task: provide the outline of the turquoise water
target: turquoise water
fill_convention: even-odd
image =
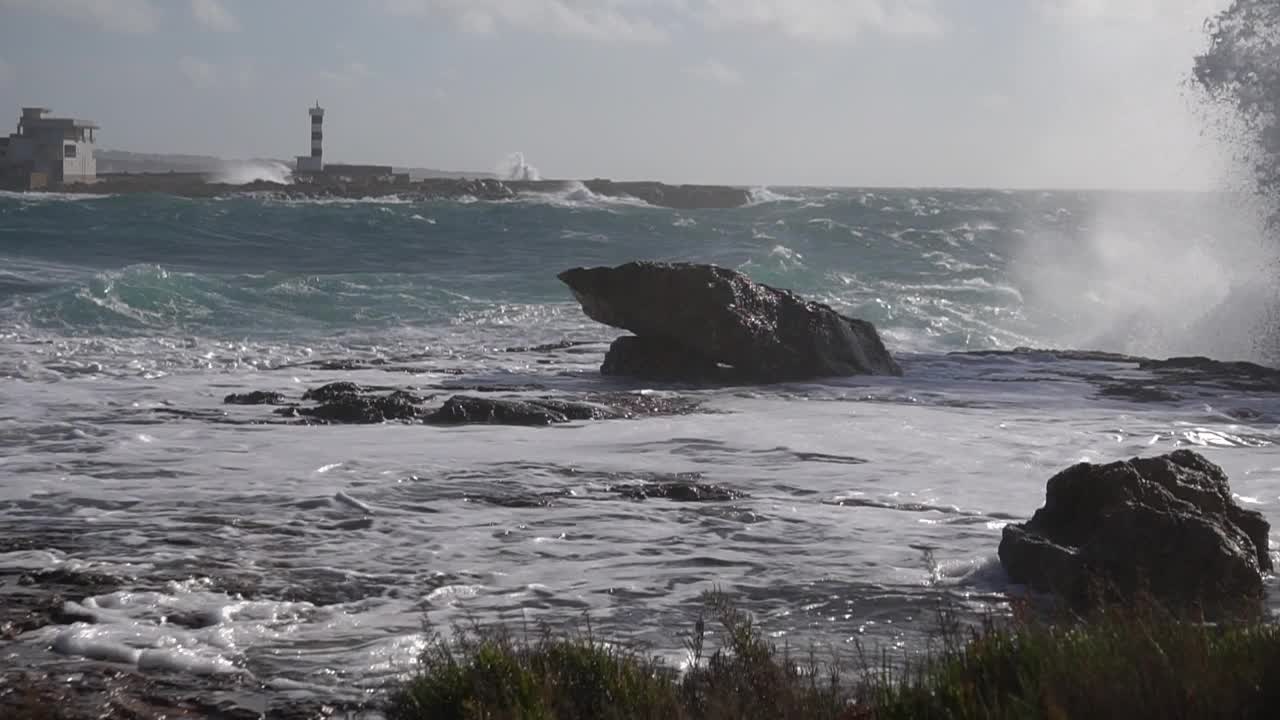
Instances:
[[[909,652],[924,642],[940,601],[976,614],[1003,607],[1011,588],[994,558],[1003,523],[1028,516],[1042,503],[1045,479],[1070,463],[1196,447],[1229,470],[1236,492],[1272,517],[1280,497],[1280,399],[1266,393],[1179,387],[1183,400],[1142,404],[1100,393],[1100,381],[1141,372],[1107,363],[951,354],[1023,346],[1086,348],[1160,356],[1191,354],[1269,362],[1273,357],[1274,255],[1246,203],[1219,195],[773,188],[749,208],[681,212],[595,197],[581,189],[502,203],[288,202],[259,196],[195,201],[155,196],[77,197],[0,195],[0,508],[7,519],[0,540],[21,536],[31,548],[0,553],[0,569],[45,568],[125,574],[142,591],[76,599],[99,622],[40,628],[8,648],[26,663],[95,657],[190,673],[245,673],[274,690],[329,697],[375,686],[409,668],[423,641],[423,614],[442,625],[462,617],[570,620],[588,611],[602,632],[642,642],[677,661],[700,594],[716,586],[734,593],[776,637],[852,649],[854,640]],[[720,389],[654,388],[601,378],[596,370],[614,331],[586,320],[555,275],[567,268],[645,258],[716,262],[875,322],[907,375]],[[454,386],[500,383],[568,394],[590,390],[681,392],[702,398],[714,414],[545,428],[253,425],[262,409],[224,407],[224,394],[259,389],[289,393],[338,379],[443,396]],[[734,503],[634,502],[609,492],[610,486],[681,473],[748,493]],[[179,627],[162,619],[179,611],[217,619],[206,628]],[[554,351],[507,351],[567,339],[587,344]]]

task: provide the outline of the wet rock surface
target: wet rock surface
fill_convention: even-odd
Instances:
[[[421,394],[412,390],[362,386],[342,380],[305,391],[300,402],[290,401],[278,393],[253,392],[233,396],[239,398],[270,398],[272,405],[285,405],[274,410],[274,416],[308,424],[376,424],[394,422],[452,426],[470,424],[492,424],[518,426],[546,426],[578,421],[634,419],[649,416],[680,415],[701,412],[701,401],[674,395],[642,392],[585,393],[577,396],[552,396],[492,397],[487,395],[547,390],[544,385],[513,385],[437,386],[443,389],[460,389],[478,393],[453,395],[436,407],[429,406],[435,396]],[[153,411],[175,416],[217,422],[244,423],[219,412],[158,409]],[[249,420],[260,424],[266,420]]]
[[[568,422],[569,418],[556,410],[523,400],[510,400],[464,396],[456,396],[446,401],[442,407],[427,418],[428,422],[439,424],[468,424],[547,425]]]
[[[632,377],[645,380],[714,382],[729,380],[733,371],[691,350],[679,343],[662,338],[645,338],[634,336],[623,336],[612,342],[601,367],[601,374],[608,376]]]
[[[413,421],[423,417],[423,409],[416,403],[421,400],[410,394],[393,392],[387,395],[374,396],[354,394],[338,396],[312,408],[295,408],[296,415],[328,423],[361,424],[373,424],[391,421]]]
[[[747,494],[724,486],[703,483],[676,481],[617,486],[612,490],[625,498],[639,501],[651,499],[663,499],[678,502],[727,502],[747,498]]]
[[[224,399],[224,404],[237,405],[280,405],[285,403],[285,398],[282,393],[269,391],[255,391],[247,393],[227,395]]]
[[[901,369],[885,348],[874,326],[865,321],[844,317],[828,306],[802,299],[796,294],[760,284],[735,271],[711,265],[641,261],[613,267],[573,268],[558,276],[570,288],[587,316],[601,323],[629,331],[646,341],[640,345],[630,340],[617,348],[610,368],[625,369],[632,374],[668,376],[679,367],[672,346],[685,349],[682,357],[704,359],[694,363],[692,380],[698,380],[710,362],[731,366],[741,378],[759,383],[866,374],[901,375]],[[657,363],[652,369],[641,366],[646,358]]]
[[[1193,451],[1180,450],[1167,455],[1099,465],[1081,463],[1058,474],[1048,481],[1045,504],[1029,522],[1005,526],[998,556],[1011,579],[1037,590],[1056,593],[1072,604],[1082,606],[1114,599],[1131,599],[1146,593],[1174,611],[1203,612],[1210,617],[1258,613],[1264,592],[1262,575],[1273,568],[1268,549],[1269,525],[1260,513],[1241,508],[1232,497],[1227,477],[1220,468]]]
[[[378,717],[364,706],[290,700],[268,689],[232,679],[145,675],[99,664],[75,663],[70,668],[35,671],[15,669],[0,670],[0,716],[7,719],[93,720],[319,720],[343,718]]]

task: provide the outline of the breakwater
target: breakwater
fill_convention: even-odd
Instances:
[[[553,194],[576,190],[603,197],[635,199],[655,206],[689,210],[736,208],[751,203],[751,190],[741,187],[700,185],[671,185],[658,182],[617,182],[605,179],[578,181],[553,180],[503,181],[492,179],[463,179],[445,178],[417,180],[348,179],[328,178],[286,184],[262,180],[239,184],[217,182],[215,178],[199,173],[155,173],[139,174],[101,175],[96,183],[65,185],[62,191],[105,194],[155,193],[190,198],[203,198],[242,194],[270,193],[292,198],[359,198],[395,196],[411,200],[455,200],[467,198],[488,201],[513,199],[522,194],[535,193]]]

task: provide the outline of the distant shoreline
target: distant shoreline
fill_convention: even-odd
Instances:
[[[635,199],[655,206],[676,209],[728,209],[746,206],[752,202],[751,190],[742,187],[703,185],[672,185],[656,182],[616,182],[604,179],[576,180],[501,181],[492,179],[438,178],[396,181],[366,180],[343,181],[325,179],[320,181],[285,184],[262,180],[239,185],[210,181],[208,173],[186,172],[100,175],[96,183],[64,185],[53,192],[66,193],[121,194],[155,193],[190,198],[202,198],[269,193],[291,198],[337,198],[356,199],[394,196],[419,200],[457,200],[469,197],[489,201],[512,199],[524,193],[553,193],[571,191],[579,185],[597,196],[621,199]]]

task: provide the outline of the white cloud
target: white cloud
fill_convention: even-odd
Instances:
[[[743,84],[744,80],[740,73],[734,69],[715,59],[711,59],[690,67],[686,70],[689,74],[703,80],[727,86],[739,86]]]
[[[16,69],[2,58],[0,58],[0,89],[8,88],[16,84]]]
[[[0,0],[0,9],[36,11],[49,15],[96,25],[103,29],[117,32],[146,33],[154,31],[159,26],[160,10],[151,0]]]
[[[218,83],[218,74],[217,67],[211,63],[192,56],[184,56],[179,62],[179,70],[194,87],[201,89],[211,88]]]
[[[1188,20],[1199,21],[1224,8],[1229,0],[1038,0],[1042,14],[1052,20],[1071,23],[1088,22],[1129,23],[1149,23],[1159,21],[1184,22]]]
[[[198,22],[212,30],[221,31],[237,31],[241,28],[236,18],[221,4],[220,0],[191,0],[191,14]]]
[[[555,34],[586,37],[610,42],[655,42],[665,40],[667,32],[635,9],[647,3],[635,0],[381,0],[382,7],[390,13],[405,16],[447,16],[463,29],[470,32],[486,33],[505,27]]]
[[[689,24],[700,25],[713,30],[747,29],[780,34],[795,39],[837,43],[847,42],[866,32],[896,35],[940,35],[946,27],[935,0],[374,0],[386,11],[396,15],[448,18],[466,31],[485,33],[506,28],[591,38],[603,42],[661,42]]]
[[[373,74],[366,64],[358,62],[350,62],[336,70],[321,71],[320,76],[325,82],[340,88],[349,88],[354,87],[372,78]]]
[[[868,31],[882,34],[934,36],[944,33],[945,23],[933,0],[698,0],[699,14],[705,24],[713,28],[740,26],[780,33],[791,38],[834,43],[847,42]]]

